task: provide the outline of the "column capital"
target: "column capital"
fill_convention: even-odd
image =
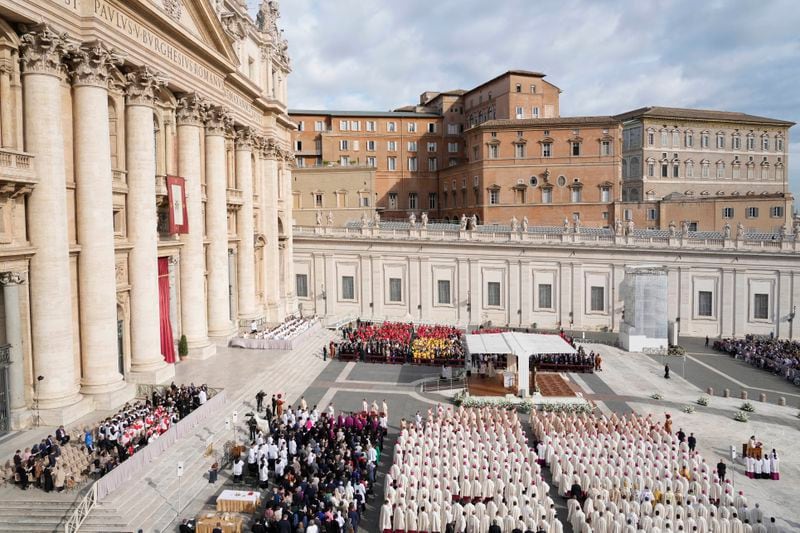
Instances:
[[[155,100],[157,91],[166,86],[166,78],[146,65],[129,72],[125,77],[127,82],[126,89],[127,105],[137,105],[152,106]]]
[[[264,137],[262,142],[261,149],[263,154],[265,158],[269,159],[274,160],[278,158],[278,147],[276,141],[273,137]]]
[[[203,117],[206,104],[202,98],[195,93],[191,93],[180,98],[177,103],[176,112],[177,125],[184,125],[203,126]]]
[[[233,127],[233,119],[228,109],[222,106],[214,105],[206,107],[203,117],[207,136],[222,136],[227,134]]]
[[[65,32],[58,32],[49,24],[43,23],[32,27],[30,31],[21,36],[21,60],[23,68],[23,74],[46,74],[56,76],[61,76],[64,70],[63,59],[69,48],[69,35]]]
[[[254,146],[257,146],[258,142],[258,137],[252,128],[248,127],[243,127],[235,129],[235,149],[238,151],[253,151]]]
[[[0,286],[13,285],[20,285],[26,283],[26,274],[23,272],[2,272],[0,275]]]
[[[102,88],[107,88],[117,67],[123,63],[123,56],[100,41],[96,40],[83,44],[72,53],[69,61],[72,80],[74,87],[87,86],[94,86]]]

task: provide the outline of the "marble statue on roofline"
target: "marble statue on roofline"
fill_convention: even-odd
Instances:
[[[460,229],[462,230],[466,230],[467,228],[467,219],[466,215],[462,213],[462,215],[460,219]]]

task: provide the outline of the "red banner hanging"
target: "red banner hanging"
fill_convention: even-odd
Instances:
[[[166,178],[169,206],[169,234],[185,234],[189,232],[189,226],[186,202],[185,185],[185,179],[180,177],[172,176],[167,176]]]

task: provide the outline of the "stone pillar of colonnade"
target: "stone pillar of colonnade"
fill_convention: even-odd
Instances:
[[[165,85],[165,79],[147,67],[140,67],[126,76],[128,82],[126,94],[126,136],[128,191],[127,199],[128,227],[128,239],[132,247],[129,258],[129,272],[131,289],[130,318],[131,340],[131,370],[126,379],[133,382],[156,384],[167,382],[175,376],[174,365],[166,363],[161,352],[158,275],[158,242],[155,180],[156,170],[155,141],[153,132],[154,124],[154,104],[157,90]]]
[[[207,250],[208,280],[208,326],[209,336],[223,340],[228,338],[233,332],[230,308],[230,278],[228,254],[227,184],[225,136],[232,126],[232,120],[228,111],[220,106],[209,107],[205,115],[205,136],[206,190],[207,194],[206,211],[207,235],[209,242]]]
[[[189,227],[188,233],[182,236],[183,248],[181,252],[180,282],[181,314],[182,334],[186,334],[190,357],[199,358],[206,358],[216,354],[216,346],[209,341],[208,334],[206,287],[206,265],[204,245],[204,228],[201,177],[201,137],[205,104],[195,93],[183,97],[179,100],[176,111],[178,146],[178,174],[185,179],[187,215]]]
[[[274,323],[282,321],[284,317],[280,308],[281,300],[280,271],[280,259],[278,241],[278,211],[277,207],[278,195],[278,165],[276,147],[274,139],[267,139],[263,146],[262,175],[263,183],[262,194],[263,198],[262,211],[266,239],[264,269],[265,291],[267,306],[267,318],[269,322]]]
[[[108,84],[121,58],[98,41],[83,44],[73,55],[70,62],[73,81],[73,104],[74,128],[77,238],[80,248],[78,260],[79,313],[82,372],[82,392],[92,395],[97,405],[105,409],[111,409],[133,397],[136,391],[124,381],[117,351],[116,263],[114,237],[108,102]]]
[[[30,424],[30,413],[26,400],[25,369],[21,308],[20,286],[25,287],[26,278],[25,273],[17,272],[5,272],[0,275],[0,285],[2,285],[6,340],[8,347],[8,403],[11,427],[16,429],[24,427]]]
[[[252,162],[254,142],[254,136],[250,128],[237,129],[235,145],[237,186],[241,190],[243,198],[243,204],[238,214],[237,221],[237,232],[239,237],[237,266],[238,270],[237,278],[239,319],[248,320],[259,317],[262,313],[258,308],[256,299],[255,264],[255,237],[253,213],[253,166]]]
[[[282,295],[285,304],[284,313],[287,315],[296,313],[298,309],[298,304],[295,292],[295,282],[293,252],[293,241],[292,234],[293,216],[292,212],[293,208],[291,186],[292,182],[291,171],[292,165],[294,161],[294,154],[290,151],[284,151],[282,160],[279,163],[283,177],[282,183],[284,188],[282,195],[284,199],[283,229],[285,235],[283,259],[285,286],[281,287]]]
[[[34,163],[38,182],[28,201],[28,229],[30,243],[38,252],[31,257],[29,274],[31,307],[32,369],[35,403],[43,422],[49,424],[69,423],[93,410],[93,402],[83,397],[79,391],[80,370],[76,363],[73,350],[73,320],[66,193],[66,184],[61,83],[64,72],[62,61],[67,48],[66,36],[43,23],[23,36],[21,49],[25,135],[25,150],[35,155]]]

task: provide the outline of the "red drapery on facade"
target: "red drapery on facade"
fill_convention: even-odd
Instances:
[[[166,362],[171,364],[176,362],[173,335],[170,319],[170,298],[169,275],[169,258],[164,257],[158,259],[158,276],[159,298],[160,334],[161,352]]]

